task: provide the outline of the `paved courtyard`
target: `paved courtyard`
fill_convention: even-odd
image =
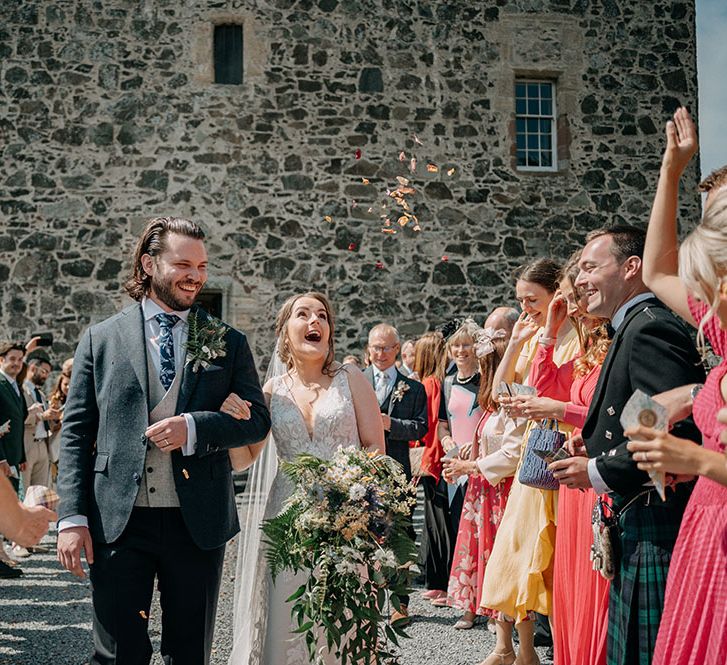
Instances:
[[[16,580],[0,580],[0,665],[82,665],[88,661],[91,645],[91,611],[90,588],[87,581],[80,581],[61,569],[55,558],[55,535],[54,531],[43,541],[50,551],[46,554],[36,554],[22,562],[24,576]],[[494,645],[494,637],[483,623],[468,631],[455,631],[452,627],[459,613],[449,608],[435,608],[421,598],[421,590],[412,596],[411,607],[414,618],[409,631],[411,638],[402,642],[401,665],[472,665],[483,659]],[[232,602],[237,544],[235,539],[228,545],[217,619],[212,665],[226,665],[231,646]],[[162,665],[158,653],[160,638],[160,611],[156,599],[150,616],[150,628],[156,652],[152,664]],[[541,649],[541,661],[546,664],[545,652]],[[420,528],[421,520],[419,511],[415,522]]]

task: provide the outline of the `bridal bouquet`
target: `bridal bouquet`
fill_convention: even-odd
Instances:
[[[388,624],[389,602],[396,610],[400,608],[399,597],[409,591],[416,551],[408,532],[410,512],[416,501],[413,487],[407,482],[400,465],[389,457],[353,448],[339,448],[330,461],[304,454],[282,465],[283,472],[294,481],[295,489],[282,512],[276,517],[265,522],[262,528],[267,540],[267,556],[273,579],[283,570],[304,571],[309,579],[287,600],[292,603],[291,612],[298,626],[297,632],[304,634],[311,661],[316,662],[316,651],[325,642],[343,665],[361,663],[396,663],[397,659],[388,643],[398,646],[397,635],[406,636],[402,627]]]

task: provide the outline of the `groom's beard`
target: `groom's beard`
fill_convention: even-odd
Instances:
[[[169,279],[166,280],[155,275],[151,278],[151,288],[155,296],[173,311],[186,311],[191,305],[178,299],[174,293],[174,283]]]

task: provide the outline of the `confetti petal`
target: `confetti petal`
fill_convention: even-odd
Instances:
[[[369,185],[370,183],[370,181],[366,178],[362,178],[362,184],[365,185]]]
[[[420,140],[416,134],[413,134],[413,139],[416,144],[422,146],[424,145],[422,141]]]
[[[409,168],[412,173],[416,172],[417,165],[417,161],[415,157],[411,157]]]
[[[400,185],[405,186],[407,186],[409,184],[409,180],[408,179],[401,176],[397,176],[396,178]]]
[[[351,208],[353,209],[357,208],[358,204],[356,200],[352,200],[351,204]]]
[[[356,149],[355,154],[355,159],[357,160],[361,159],[362,155],[362,153],[361,149]]]
[[[442,262],[448,262],[448,257],[447,255],[443,255],[441,258]]]
[[[389,227],[382,227],[381,232],[392,235],[397,233],[396,229]]]
[[[384,265],[381,261],[377,261],[375,265],[376,268],[379,269],[384,269]]]
[[[451,177],[452,176],[454,175],[456,169],[455,168],[451,168],[447,171],[447,175]]]
[[[367,211],[367,213],[373,213],[373,207],[369,207]]]
[[[428,163],[426,167],[428,172],[433,173],[437,173],[439,170],[438,166],[432,163]]]
[[[139,615],[140,615],[142,619],[147,620],[148,618],[148,617],[147,613],[143,610],[141,610],[140,612],[139,610]]]
[[[399,155],[399,161],[403,161],[402,162],[406,160],[406,154],[403,150]]]
[[[410,220],[407,216],[402,216],[397,220],[399,224],[399,225],[403,227],[407,224],[408,224]]]
[[[417,232],[421,231],[421,229],[419,225],[417,224],[412,227],[413,231]]]
[[[326,215],[324,218],[324,221],[329,222],[329,223],[333,221],[331,216]]]
[[[355,251],[356,247],[356,243],[352,242],[348,245],[348,250],[351,251]]]

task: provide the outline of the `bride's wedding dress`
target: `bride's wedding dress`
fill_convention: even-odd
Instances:
[[[246,604],[245,598],[237,598],[236,605],[234,648],[228,665],[310,665],[305,639],[290,632],[294,625],[291,618],[290,605],[285,600],[306,581],[305,574],[280,573],[274,584],[261,546],[254,567],[254,580],[247,580],[240,594],[252,593]],[[316,405],[312,432],[308,431],[306,423],[283,377],[272,378],[270,406],[271,428],[278,460],[291,460],[301,453],[307,453],[329,460],[338,447],[360,446],[360,442],[354,407],[347,376],[347,370],[344,366],[335,374],[328,389]],[[274,478],[264,509],[264,520],[276,516],[293,490],[292,482],[279,470]],[[323,663],[333,665],[340,662],[324,649],[320,656]],[[246,571],[238,566],[238,575],[245,575]]]

